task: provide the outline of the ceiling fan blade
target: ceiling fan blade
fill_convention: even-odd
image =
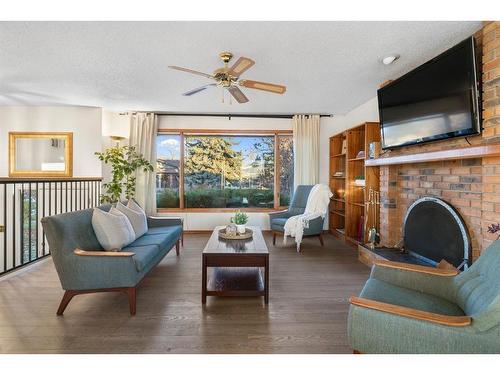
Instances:
[[[234,76],[238,77],[247,70],[252,67],[255,63],[256,62],[246,57],[240,57],[229,70],[229,72],[228,73]]]
[[[269,83],[250,80],[241,80],[240,82],[239,80],[239,85],[244,87],[266,91],[275,93],[279,94],[283,94],[286,90],[286,86]]]
[[[203,86],[189,91],[182,94],[184,96],[190,96],[200,92],[208,88],[217,85],[214,83],[212,84],[208,84]]]
[[[227,89],[236,100],[239,103],[245,103],[249,101],[249,100],[237,86],[231,86],[227,88]]]
[[[167,66],[172,69],[181,71],[197,75],[203,76],[209,78],[213,78],[213,76],[209,74],[204,73],[190,69],[176,66]]]

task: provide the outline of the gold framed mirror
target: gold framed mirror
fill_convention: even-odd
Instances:
[[[69,132],[9,132],[9,177],[72,177],[73,169],[73,133]]]

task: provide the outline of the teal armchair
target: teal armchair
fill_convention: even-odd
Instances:
[[[303,214],[305,210],[310,192],[314,185],[297,185],[288,209],[283,211],[275,212],[269,214],[270,222],[270,227],[273,234],[273,245],[275,245],[277,235],[283,235],[284,231],[284,226],[289,217]],[[324,244],[322,236],[324,222],[324,218],[319,217],[309,221],[308,228],[304,228],[304,237],[318,236],[322,247]]]
[[[473,264],[469,269],[459,274],[456,270],[417,266],[394,262],[378,262],[373,266],[370,277],[366,283],[359,297],[352,297],[348,320],[348,337],[354,352],[373,353],[500,353],[500,241],[495,241]]]

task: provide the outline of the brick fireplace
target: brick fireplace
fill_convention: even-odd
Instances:
[[[433,196],[441,198],[455,207],[462,217],[468,229],[471,239],[474,260],[497,236],[487,233],[487,226],[500,221],[500,157],[484,157],[482,158],[440,161],[395,165],[380,166],[381,218],[380,234],[383,246],[393,247],[402,237],[401,230],[403,218],[408,208],[415,200],[424,196]],[[392,156],[421,153],[469,146],[469,141],[472,146],[493,143],[500,143],[500,22],[485,22],[484,26],[475,36],[479,44],[477,49],[478,53],[482,50],[482,85],[483,131],[481,135],[401,148],[381,156]]]

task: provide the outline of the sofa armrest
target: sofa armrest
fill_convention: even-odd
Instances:
[[[283,211],[271,212],[269,214],[270,220],[277,218],[288,218],[290,215],[288,210],[281,210]]]
[[[136,254],[132,252],[110,251],[87,251],[79,249],[75,249],[74,254],[81,256],[103,257],[127,257],[135,255]]]
[[[451,316],[433,313],[421,310],[414,309],[396,305],[386,303],[368,299],[356,297],[351,297],[350,302],[353,305],[388,313],[400,316],[448,326],[459,327],[469,326],[472,322],[471,316]]]
[[[148,227],[158,227],[175,226],[179,226],[177,225],[183,226],[183,218],[179,217],[174,217],[152,216],[148,216],[147,221]]]
[[[405,263],[381,260],[378,260],[374,262],[377,266],[390,268],[402,270],[407,271],[415,272],[438,276],[451,277],[455,276],[459,273],[457,269],[444,268],[440,268],[430,267]]]

